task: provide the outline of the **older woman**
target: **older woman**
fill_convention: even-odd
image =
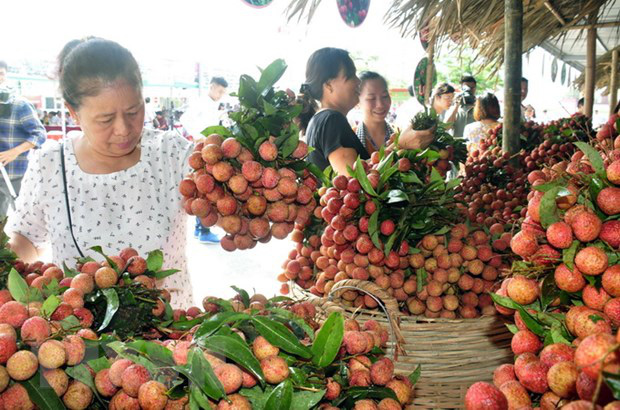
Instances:
[[[35,153],[24,179],[22,191],[6,228],[11,237],[10,247],[25,261],[38,259],[39,251],[46,243],[51,243],[53,262],[58,263],[93,253],[88,249],[96,244],[112,255],[127,247],[134,247],[141,255],[155,249],[163,249],[167,266],[180,268],[181,272],[165,279],[162,284],[171,291],[173,305],[192,304],[192,291],[185,258],[186,220],[182,208],[178,185],[189,168],[186,160],[192,150],[192,144],[175,133],[144,129],[144,99],[142,93],[142,80],[138,64],[130,52],[115,42],[102,39],[91,38],[69,43],[59,57],[59,72],[60,88],[68,109],[82,129],[82,133],[57,144],[47,146]]]
[[[494,128],[499,124],[498,120],[500,117],[500,107],[496,96],[491,93],[488,93],[483,96],[478,98],[476,101],[474,109],[474,118],[476,122],[466,125],[464,132],[464,139],[466,140],[469,153],[477,149],[481,139],[487,135],[488,131]]]
[[[359,125],[356,133],[360,141],[365,147],[369,154],[380,149],[389,139],[393,132],[391,126],[387,123],[386,118],[390,110],[391,104],[391,99],[388,88],[387,82],[384,77],[375,72],[367,71],[361,73],[359,77],[361,82],[360,89],[360,100],[359,105],[363,115],[363,120]]]

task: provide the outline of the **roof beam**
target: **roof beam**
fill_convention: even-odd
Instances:
[[[564,19],[554,6],[553,6],[549,0],[544,0],[544,4],[547,8],[556,18],[560,23],[563,27],[564,26],[566,25],[566,21]]]
[[[562,28],[562,30],[581,30],[595,28],[600,28],[619,27],[620,25],[620,21],[605,21],[607,22],[602,22],[591,24],[585,24],[569,26]]]
[[[607,53],[609,51],[609,49],[603,41],[598,33],[597,33],[596,37],[599,43],[603,48]]]

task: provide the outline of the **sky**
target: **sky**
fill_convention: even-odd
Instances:
[[[89,35],[99,36],[117,41],[132,51],[153,82],[192,81],[196,63],[200,62],[204,70],[213,75],[228,73],[258,75],[257,66],[264,67],[276,58],[284,58],[289,67],[279,85],[296,90],[303,81],[307,58],[316,49],[327,46],[345,48],[355,56],[363,56],[372,61],[372,68],[382,74],[395,85],[410,84],[417,63],[425,55],[418,38],[402,38],[397,30],[387,26],[383,20],[389,4],[389,0],[372,0],[366,21],[356,29],[345,25],[340,18],[335,0],[323,0],[310,24],[294,19],[289,22],[284,13],[289,0],[274,0],[269,6],[260,9],[248,7],[242,0],[149,0],[107,0],[103,1],[73,0],[44,1],[40,0],[22,1],[12,0],[3,3],[3,24],[5,33],[11,33],[10,41],[3,39],[0,43],[0,57],[10,61],[33,58],[51,61],[67,41]],[[557,107],[573,103],[562,102],[572,92],[556,80],[555,85],[549,78],[550,57],[546,52],[539,50],[524,59],[524,74],[530,78],[530,104],[557,109],[559,115],[566,111]],[[543,74],[543,59],[546,66]]]

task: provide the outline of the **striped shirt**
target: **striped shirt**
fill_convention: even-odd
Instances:
[[[368,141],[373,147],[377,151],[381,148],[376,146],[376,144],[368,132],[366,126],[361,121],[356,131],[356,135],[364,147],[370,152],[368,145]],[[393,130],[390,125],[386,122],[385,124],[386,128],[386,134],[384,140],[384,144],[389,140],[394,131]]]
[[[11,97],[8,104],[0,104],[0,152],[4,152],[16,147],[25,142],[29,142],[38,148],[46,141],[46,132],[44,127],[39,119],[36,111],[32,104],[23,98],[15,97]],[[17,157],[14,161],[5,166],[10,178],[17,178],[23,176],[28,166],[28,152],[24,152]]]

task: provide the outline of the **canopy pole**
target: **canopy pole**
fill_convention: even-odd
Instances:
[[[521,96],[522,60],[523,9],[523,4],[522,0],[505,0],[505,18],[504,77],[505,81],[504,104],[504,119],[502,145],[502,149],[506,152],[513,154],[517,153],[520,149]]]
[[[432,92],[432,87],[434,72],[434,55],[435,37],[431,34],[427,48],[427,64],[425,84],[424,93],[424,101],[428,107],[432,107],[430,99]]]
[[[614,110],[618,100],[618,63],[619,65],[618,57],[619,51],[617,48],[612,51],[610,81],[609,92],[610,115],[614,114]]]
[[[586,57],[585,80],[584,95],[584,114],[592,119],[593,111],[594,95],[595,87],[596,42],[597,30],[595,26],[593,26],[587,30],[586,49],[587,52]],[[588,16],[588,23],[592,25],[596,23],[598,11],[598,8]]]

